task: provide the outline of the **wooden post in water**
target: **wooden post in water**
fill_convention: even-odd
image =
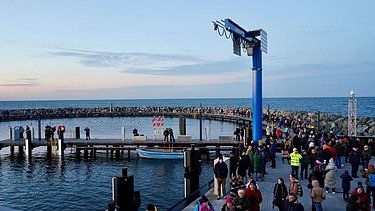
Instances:
[[[50,140],[47,140],[47,157],[49,160],[52,156],[52,145]]]
[[[121,129],[122,133],[122,137],[121,135],[122,141],[125,141],[125,137],[126,131],[125,127],[122,127],[122,131]]]
[[[13,127],[9,126],[9,140],[12,140],[13,139],[12,132],[12,128]]]
[[[88,148],[84,149],[84,159],[88,159],[88,149],[86,149]]]
[[[21,156],[25,153],[24,152],[23,146],[19,146],[18,148],[19,156]]]
[[[63,158],[64,156],[64,139],[60,139],[62,138],[58,139],[58,154],[60,158]]]
[[[25,142],[26,153],[25,153],[27,158],[31,158],[32,154],[32,147],[31,140],[27,138],[26,137]]]
[[[14,146],[10,146],[10,154],[12,158],[14,155]]]
[[[191,149],[184,151],[184,168],[185,188],[185,197],[187,197],[199,189],[199,176],[201,172],[200,171],[199,154],[199,150],[194,149],[196,148],[192,144]]]

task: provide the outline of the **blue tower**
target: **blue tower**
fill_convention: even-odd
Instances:
[[[253,126],[252,135],[253,139],[257,145],[258,141],[262,139],[262,51],[267,53],[267,33],[262,29],[251,31],[247,31],[229,19],[218,21],[214,21],[214,29],[221,36],[225,35],[227,39],[232,39],[233,43],[233,53],[241,57],[241,48],[248,53],[246,55],[252,57],[253,68],[252,69],[252,79],[253,83],[252,90],[252,128]]]

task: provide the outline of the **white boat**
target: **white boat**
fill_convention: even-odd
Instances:
[[[136,149],[136,150],[139,156],[139,157],[149,159],[158,159],[175,160],[179,159],[177,160],[183,159],[184,155],[182,151],[175,150],[171,149],[154,149],[140,148]]]

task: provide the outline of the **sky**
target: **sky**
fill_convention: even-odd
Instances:
[[[301,1],[297,0],[285,1],[250,1],[240,0],[232,1],[192,0],[188,1],[168,0],[107,1],[89,0],[40,1],[0,0],[0,101],[12,100],[97,99],[242,98],[250,98],[252,94],[252,58],[243,53],[239,56],[233,54],[232,41],[214,31],[212,21],[219,21],[229,18],[246,30],[262,29],[267,32],[268,52],[262,54],[263,97],[346,97],[352,89],[360,97],[375,97],[375,15],[375,0],[351,1],[333,0]]]

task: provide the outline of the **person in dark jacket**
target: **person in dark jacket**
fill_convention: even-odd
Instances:
[[[238,170],[237,174],[241,176],[246,183],[246,181],[247,171],[249,167],[249,160],[250,160],[247,155],[246,157],[246,155],[244,151],[243,153],[240,157],[240,159],[238,163]],[[247,157],[248,159],[245,158]]]
[[[349,161],[351,164],[352,169],[351,170],[351,176],[354,178],[358,178],[358,175],[357,175],[360,163],[361,157],[361,156],[357,147],[353,147],[353,148],[349,155]]]
[[[287,195],[288,195],[288,191],[283,178],[278,178],[277,182],[274,187],[273,192],[273,197],[274,195],[273,201],[273,205],[279,208],[280,211],[284,210],[283,209],[283,204],[285,203]]]
[[[276,143],[272,138],[270,142],[269,153],[269,158],[271,161],[271,166],[269,166],[273,169],[277,168],[276,167]]]
[[[321,172],[319,167],[317,166],[316,165],[313,169],[312,173],[310,173],[309,178],[309,186],[311,190],[312,186],[312,181],[314,180],[318,180],[319,184],[319,185],[322,189],[324,186],[324,179],[323,172]]]
[[[348,170],[345,170],[343,174],[340,177],[342,181],[343,197],[344,201],[347,202],[348,202],[349,198],[349,192],[351,188],[350,185],[351,187],[351,181],[353,181],[353,179],[349,174]]]
[[[219,158],[219,161],[215,164],[214,169],[214,174],[217,181],[218,186],[217,187],[218,195],[217,199],[219,199],[226,194],[226,187],[225,189],[226,183],[226,179],[228,175],[228,168],[226,164],[223,160],[223,158],[221,155]]]
[[[238,157],[238,153],[236,157],[235,152],[232,151],[230,154],[230,175],[229,175],[231,178],[236,176],[237,174],[237,169]]]
[[[304,211],[304,206],[297,200],[297,196],[296,194],[292,192],[293,193],[289,193],[287,199],[284,204],[283,207],[283,211]]]
[[[300,160],[301,168],[300,175],[300,179],[303,180],[303,178],[308,179],[307,173],[308,171],[309,159],[310,159],[306,151],[304,150],[302,150],[302,158]]]

